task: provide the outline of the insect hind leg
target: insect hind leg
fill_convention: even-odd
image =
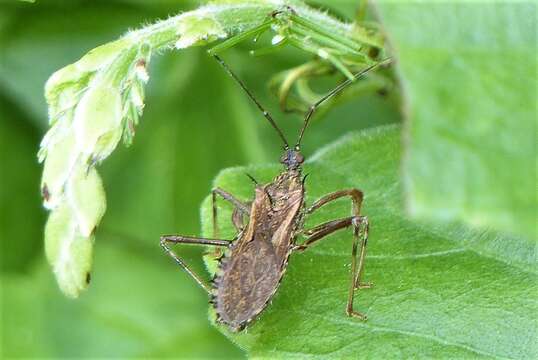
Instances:
[[[361,282],[364,266],[364,262],[368,237],[369,225],[368,218],[365,216],[359,216],[357,217],[353,217],[354,239],[352,251],[352,260],[353,278],[350,287],[347,310],[348,315],[357,317],[363,320],[367,319],[366,315],[353,310],[354,290],[367,289],[374,285],[370,282],[365,283]],[[360,250],[358,254],[358,265],[357,262],[357,246],[360,241]]]
[[[361,279],[363,271],[368,233],[368,219],[364,216],[352,216],[347,218],[330,221],[317,226],[304,232],[305,234],[310,235],[303,243],[294,247],[294,251],[304,251],[317,241],[322,239],[338,230],[353,227],[352,260],[352,275],[349,289],[346,313],[350,316],[358,318],[362,320],[366,320],[367,316],[361,312],[355,311],[353,305],[355,297],[355,289],[364,289],[372,287],[372,283],[362,283]],[[356,251],[360,248],[360,252]]]
[[[304,250],[315,242],[336,231],[353,226],[352,265],[352,276],[350,285],[346,310],[347,314],[362,320],[366,320],[366,315],[354,310],[353,305],[356,289],[365,289],[373,287],[371,283],[365,283],[361,282],[363,272],[369,226],[368,217],[360,215],[361,208],[364,196],[361,190],[353,188],[352,189],[342,190],[331,193],[324,196],[318,200],[306,210],[307,215],[326,205],[343,197],[349,197],[352,202],[352,216],[347,218],[330,221],[317,226],[311,229],[303,231],[303,234],[310,236],[301,244],[296,246],[294,250]]]
[[[160,237],[160,242],[161,246],[169,256],[171,256],[179,266],[193,278],[199,286],[203,288],[211,296],[211,287],[205,283],[200,275],[195,272],[170,248],[168,244],[176,244],[180,243],[183,244],[206,245],[228,247],[232,242],[225,240],[190,237],[186,237],[178,235],[165,235]]]

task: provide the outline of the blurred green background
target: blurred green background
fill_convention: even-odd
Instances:
[[[92,286],[79,300],[67,300],[59,291],[43,255],[43,229],[47,214],[42,207],[39,192],[41,169],[36,158],[39,142],[47,128],[47,112],[43,94],[44,83],[52,72],[78,59],[93,47],[118,38],[128,29],[196,7],[199,2],[178,0],[56,1],[38,1],[34,4],[0,0],[0,204],[2,356],[62,358],[77,357],[135,357],[242,358],[244,354],[208,323],[206,295],[162,253],[157,241],[162,233],[200,234],[199,205],[211,190],[213,178],[224,168],[255,163],[275,162],[279,159],[280,143],[274,133],[240,90],[201,48],[155,56],[151,64],[146,106],[133,146],[127,149],[120,147],[100,168],[107,194],[108,210],[98,231]],[[350,130],[399,121],[398,103],[389,97],[369,95],[332,109],[323,120],[323,127],[315,122],[303,142],[306,155]],[[261,58],[248,58],[246,45],[225,53],[225,57],[259,98],[273,113],[290,137],[294,137],[300,125],[299,117],[281,114],[267,86],[270,75],[309,60],[304,54],[291,49]],[[356,12],[356,1],[326,1],[320,3],[351,20]],[[199,249],[188,248],[181,250],[199,271],[204,271]]]

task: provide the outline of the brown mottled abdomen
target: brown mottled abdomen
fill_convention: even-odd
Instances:
[[[215,302],[216,311],[221,321],[237,331],[242,329],[245,325],[262,311],[277,289],[282,274],[283,266],[287,259],[277,257],[270,242],[259,240],[254,240],[240,244],[239,248],[232,249],[231,253],[223,262],[221,266],[222,274],[217,280],[218,284]]]
[[[242,329],[264,309],[276,291],[286,266],[292,243],[296,224],[303,197],[303,189],[301,183],[292,182],[293,190],[288,189],[290,179],[284,178],[287,189],[263,187],[257,186],[255,190],[256,195],[251,207],[249,223],[247,228],[240,238],[235,241],[230,252],[221,263],[219,275],[215,280],[216,290],[214,301],[219,321],[225,323],[233,330],[238,331]]]

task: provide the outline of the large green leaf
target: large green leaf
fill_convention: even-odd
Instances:
[[[363,213],[369,216],[371,228],[364,280],[375,282],[375,288],[358,292],[356,308],[367,313],[370,320],[362,322],[344,315],[350,272],[352,231],[342,231],[327,238],[304,253],[292,255],[287,273],[272,303],[257,321],[242,334],[231,334],[221,325],[221,329],[253,357],[266,358],[317,357],[328,358],[447,357],[469,357],[534,358],[538,355],[536,345],[536,277],[534,263],[534,249],[521,240],[488,232],[477,232],[454,225],[441,227],[411,222],[402,214],[400,183],[398,175],[400,147],[399,127],[390,126],[350,135],[316,153],[305,166],[305,172],[310,174],[307,183],[307,204],[324,194],[337,190],[355,187],[362,188],[366,195]],[[216,181],[217,185],[245,199],[252,197],[253,185],[244,173],[249,173],[260,181],[267,182],[279,172],[279,165],[224,170]],[[342,200],[308,219],[307,226],[349,215],[350,201]],[[229,237],[233,234],[229,221],[230,209],[222,204],[221,226]],[[202,212],[205,235],[211,236],[211,219],[208,198]]]
[[[381,2],[379,6],[381,17],[395,48],[399,71],[407,98],[408,132],[405,137],[407,145],[403,166],[409,210],[418,217],[459,220],[475,225],[494,227],[501,230],[523,235],[533,242],[536,238],[537,199],[536,194],[536,122],[538,118],[537,105],[537,8],[535,2],[479,3],[421,3]]]

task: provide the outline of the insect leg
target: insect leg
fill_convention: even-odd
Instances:
[[[342,197],[349,196],[352,201],[352,215],[358,218],[358,217],[365,218],[367,223],[367,217],[360,217],[360,212],[364,196],[362,191],[354,188],[355,189],[350,189],[337,191],[326,195],[319,199],[311,206],[307,208],[306,213],[309,214],[317,210],[323,206]],[[362,284],[360,282],[360,274],[362,274],[362,269],[364,261],[365,260],[361,260],[359,264],[359,272],[355,281],[356,288],[368,288],[372,285],[370,283]],[[366,244],[363,245],[365,246],[361,246],[361,258],[364,259],[364,252]],[[310,234],[307,232],[312,232],[317,228],[314,228],[308,231],[304,233],[308,235]],[[366,239],[368,234],[366,228]]]
[[[352,225],[353,216],[347,218],[339,219],[326,222],[309,229],[303,231],[302,234],[309,236],[303,243],[299,245],[295,245],[294,250],[302,251],[307,249],[309,247],[315,242],[334,232],[338,230],[347,228]]]
[[[369,228],[368,219],[366,216],[352,216],[352,217],[330,221],[317,226],[311,229],[306,230],[303,233],[310,236],[304,243],[295,246],[293,250],[303,251],[307,249],[311,244],[340,229],[346,228],[352,225],[354,226],[354,235],[360,235],[361,224],[363,229],[359,261],[357,266],[358,270],[354,275],[354,287],[357,289],[371,288],[373,284],[369,282],[365,283],[360,282],[364,265],[364,260]],[[353,258],[356,258],[356,246],[353,251]]]
[[[160,237],[160,243],[163,248],[176,262],[180,267],[190,275],[197,283],[200,286],[209,294],[211,294],[211,290],[210,286],[205,283],[200,276],[193,271],[177,254],[172,251],[168,245],[168,243],[176,244],[180,243],[185,244],[208,245],[227,247],[232,243],[226,240],[210,239],[191,237],[186,237],[178,235],[165,235]]]
[[[364,196],[362,191],[358,189],[353,188],[353,189],[342,190],[331,193],[324,196],[316,201],[308,208],[307,207],[306,213],[309,214],[317,210],[328,203],[329,203],[342,197],[348,196],[351,198],[353,206],[352,211],[352,215],[356,216],[360,216],[360,211]]]
[[[232,221],[237,230],[242,230],[242,227],[239,227],[238,217],[239,218],[241,214],[249,215],[250,215],[250,209],[248,205],[239,200],[233,195],[219,188],[212,189],[212,204],[213,226],[213,237],[219,237],[219,230],[218,226],[217,215],[216,196],[219,195],[225,200],[231,203],[234,207],[234,213],[232,217]],[[240,214],[236,214],[239,210]]]
[[[346,228],[352,225],[354,226],[354,232],[359,232],[355,235],[361,236],[361,246],[359,260],[357,268],[359,269],[354,275],[354,288],[359,289],[370,288],[374,285],[370,282],[364,283],[360,282],[364,265],[365,252],[367,243],[369,226],[367,216],[353,216],[351,217],[327,222],[305,231],[302,233],[310,236],[304,243],[297,245],[293,248],[294,250],[303,251],[309,247],[315,242],[340,229]],[[356,258],[356,248],[353,249],[353,258]],[[361,225],[363,229],[362,237],[360,234]]]
[[[326,195],[314,202],[306,211],[307,215],[329,203],[343,197],[350,197],[352,201],[352,216],[344,219],[330,221],[303,232],[310,236],[304,243],[296,247],[297,250],[304,250],[314,242],[337,230],[351,226],[354,226],[354,238],[352,252],[352,279],[348,301],[347,311],[348,315],[357,317],[366,320],[366,316],[353,310],[354,289],[363,289],[372,287],[372,283],[361,283],[368,236],[368,218],[364,216],[360,216],[360,212],[364,196],[361,190],[353,188],[334,192]],[[359,244],[360,239],[360,250],[357,262],[357,248]]]
[[[306,231],[304,233],[310,235],[303,244],[295,246],[294,250],[303,251],[310,247],[315,242],[338,230],[353,226],[353,233],[354,237],[352,247],[352,276],[349,289],[346,313],[350,316],[356,317],[362,320],[366,320],[368,316],[353,309],[355,289],[362,289],[372,287],[369,283],[364,284],[360,282],[363,270],[365,253],[368,235],[368,219],[364,216],[353,216],[342,219],[329,221]],[[360,252],[357,257],[357,250],[360,242]]]
[[[237,231],[240,232],[244,230],[245,226],[245,220],[244,215],[246,215],[237,208],[235,208],[232,214],[232,222]],[[247,203],[250,207],[251,203],[251,202]]]

